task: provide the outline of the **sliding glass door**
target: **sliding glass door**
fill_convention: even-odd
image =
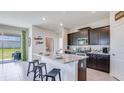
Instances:
[[[21,55],[21,39],[21,35],[14,34],[16,35],[7,33],[3,33],[1,34],[0,35],[0,44],[1,42],[0,47],[0,62],[3,63],[7,63],[12,62],[16,60],[19,60]],[[19,55],[20,53],[20,56],[17,55]]]

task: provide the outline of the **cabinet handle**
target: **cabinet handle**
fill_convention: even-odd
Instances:
[[[81,68],[83,68],[83,63],[81,63]]]
[[[114,52],[112,55],[113,56],[115,56]]]

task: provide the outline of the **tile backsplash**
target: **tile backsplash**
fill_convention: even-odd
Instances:
[[[103,50],[101,49],[105,47],[110,48],[110,45],[92,45],[80,46],[74,46],[73,45],[69,46],[69,49],[72,50],[77,50],[75,49],[80,48],[82,50],[80,51],[88,50],[95,51],[93,50],[97,51],[101,51]]]

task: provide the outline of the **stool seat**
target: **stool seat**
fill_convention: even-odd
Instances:
[[[46,65],[46,63],[39,63],[38,67],[39,66],[41,66],[41,67]]]
[[[29,63],[27,74],[28,77],[29,73],[34,72],[34,67],[37,65],[39,65],[39,60],[35,60],[27,62]],[[33,65],[33,69],[31,71],[30,69],[31,65]]]
[[[45,76],[51,77],[55,77],[60,71],[60,69],[53,69]]]
[[[55,69],[52,69],[49,73],[45,75],[46,77],[46,82],[48,79],[48,77],[51,77],[53,82],[54,80],[55,82],[55,78],[57,74],[59,74],[59,78],[60,82],[61,80],[60,70],[62,69],[53,68]]]

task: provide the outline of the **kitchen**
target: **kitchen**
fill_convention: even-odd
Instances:
[[[74,33],[68,34],[68,45],[69,49],[65,51],[66,53],[73,54],[81,55],[81,52],[83,56],[86,52],[87,57],[88,55],[89,57],[87,61],[87,67],[92,68],[94,69],[103,71],[109,73],[110,67],[109,69],[110,65],[110,53],[109,55],[110,47],[110,27],[108,26],[103,26],[105,27],[92,28],[88,27],[80,29],[79,30],[79,31]],[[97,48],[94,48],[95,47]]]
[[[86,75],[89,73],[89,67],[90,69],[90,74],[92,69],[97,71],[104,72],[103,75],[104,78],[104,74],[107,75],[108,75],[108,77],[104,79],[100,79],[96,78],[96,80],[117,80],[115,78],[109,79],[108,79],[110,70],[110,35],[110,28],[109,15],[106,16],[105,15],[103,19],[96,20],[98,21],[93,21],[89,23],[79,27],[78,26],[73,29],[69,30],[64,27],[61,23],[57,33],[59,37],[58,36],[59,40],[55,39],[56,35],[52,36],[52,34],[50,34],[44,37],[50,37],[50,39],[54,37],[54,44],[52,44],[54,48],[55,51],[49,51],[47,51],[52,53],[50,54],[55,54],[56,52],[56,50],[61,50],[61,53],[70,54],[74,54],[86,56],[86,53],[89,57],[86,64],[88,68],[86,72],[84,69],[85,73],[83,74],[79,73],[82,72],[79,68],[78,71],[79,78],[81,74],[82,75],[85,76],[83,77],[80,78],[82,78],[85,80],[93,80],[95,79],[88,79],[90,75]],[[38,29],[37,27],[33,27],[34,28],[38,31]],[[97,72],[96,75],[94,72],[94,76],[96,76],[97,76]],[[36,32],[36,30],[35,31],[35,32],[33,31],[34,35]],[[56,47],[56,44],[60,46]],[[45,47],[44,45],[44,50],[46,50]],[[48,50],[52,50],[50,49],[47,47]],[[35,47],[33,50],[33,52],[35,48],[36,49]],[[94,12],[93,15],[95,15]],[[46,32],[45,30],[44,34]],[[40,34],[39,32],[38,36]],[[56,43],[60,42],[59,43],[59,44]],[[37,35],[36,37],[38,37]],[[51,49],[53,50],[53,48]],[[80,66],[78,67],[80,68]],[[67,80],[69,80],[68,78]]]
[[[116,35],[120,36],[119,32],[115,34],[114,27],[115,26],[119,25],[121,20],[123,24],[123,17],[119,20],[115,21],[115,16],[118,12],[101,11],[95,12],[90,11],[66,12],[49,12],[45,11],[47,12],[12,12],[11,13],[7,12],[1,12],[1,16],[10,15],[8,19],[12,20],[13,19],[19,22],[19,18],[25,13],[26,17],[24,21],[25,25],[28,20],[32,20],[32,22],[26,29],[26,35],[25,44],[22,43],[25,48],[25,52],[28,59],[24,61],[20,60],[18,66],[11,67],[9,68],[14,68],[21,67],[17,69],[21,72],[15,72],[20,77],[20,73],[21,74],[21,78],[10,78],[10,77],[14,75],[8,76],[6,74],[8,73],[3,73],[6,75],[3,75],[7,77],[2,79],[9,80],[34,80],[38,78],[35,72],[35,70],[37,70],[41,71],[41,68],[36,66],[37,69],[33,69],[33,73],[30,73],[30,65],[33,64],[34,60],[39,60],[40,64],[39,66],[42,64],[47,70],[50,74],[54,72],[58,71],[57,73],[61,74],[56,80],[69,81],[95,81],[93,80],[100,81],[112,81],[123,80],[123,74],[122,72],[123,70],[120,64],[116,65],[117,60],[120,54],[118,53],[124,53],[122,52],[117,52],[117,48],[119,47],[117,43],[118,40],[122,41],[121,39],[115,38]],[[19,27],[2,25],[1,28],[4,29],[17,28]],[[44,77],[50,77],[47,73],[43,72],[43,73],[47,74],[42,76]],[[39,78],[40,76],[42,81],[43,80],[41,76],[41,72],[39,72]],[[11,65],[7,64],[1,64],[3,65],[7,65],[8,68]],[[41,15],[46,15],[46,17],[41,17]],[[31,18],[27,17],[30,13]],[[35,17],[32,15],[36,15],[40,17]],[[1,17],[0,16],[1,20],[3,20],[3,17]],[[123,64],[120,60],[117,61]],[[56,79],[54,77],[53,79],[54,81]],[[120,44],[118,44],[122,46],[124,45]],[[58,69],[56,71],[56,68],[60,68]],[[35,23],[36,18],[37,22]],[[19,13],[21,14],[19,15],[17,14]],[[42,21],[42,25],[40,24]],[[13,65],[16,63],[12,63]],[[12,16],[15,15],[16,17]],[[55,76],[58,75],[54,74]],[[123,57],[120,58],[123,59]],[[120,67],[120,69],[117,68]],[[55,16],[50,16],[53,15]],[[23,28],[18,28],[21,29]],[[117,27],[116,30],[118,29]],[[122,36],[123,38],[123,33]],[[21,70],[19,69],[22,68]],[[10,71],[13,72],[15,71]]]
[[[20,93],[26,92],[29,93],[41,92],[50,93],[65,93],[68,91],[72,93],[78,92],[79,93],[97,93],[99,92],[104,93],[108,92],[111,93],[123,92],[124,90],[124,40],[124,0],[60,0],[22,0],[1,0],[0,21],[0,90],[1,93],[11,93],[9,92],[17,93],[17,91]]]

